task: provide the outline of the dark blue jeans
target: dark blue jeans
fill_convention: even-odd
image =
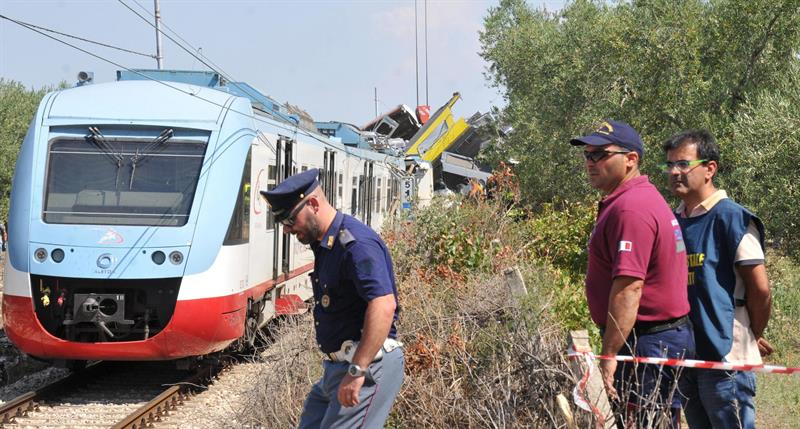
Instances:
[[[682,373],[682,369],[678,367],[622,362],[618,366],[615,375],[615,386],[620,397],[627,400],[625,416],[621,416],[625,421],[625,427],[648,427],[646,422],[652,422],[657,427],[656,423],[660,420],[669,419],[671,428],[680,428],[680,409],[685,399],[679,389],[678,380]],[[695,357],[695,343],[691,322],[685,325],[652,334],[631,334],[618,354],[645,357],[691,359]]]
[[[691,368],[687,370],[681,380],[681,391],[687,398],[684,411],[689,425],[691,429],[721,429],[736,428],[751,429],[755,428],[755,415],[754,398],[756,389],[755,376],[752,372],[712,370]]]

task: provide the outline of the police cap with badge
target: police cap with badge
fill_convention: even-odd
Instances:
[[[259,192],[267,199],[271,211],[275,217],[276,222],[280,223],[291,217],[294,208],[319,186],[319,169],[311,169],[287,178],[271,190]]]

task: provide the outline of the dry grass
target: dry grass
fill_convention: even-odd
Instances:
[[[321,354],[317,351],[310,315],[286,319],[272,326],[271,337],[278,338],[275,342],[265,345],[263,350],[252,358],[264,364],[263,369],[252,383],[253,388],[248,396],[249,400],[242,404],[236,422],[224,427],[253,427],[284,428],[297,427],[304,400],[310,388],[322,375]]]
[[[466,202],[457,201],[434,201],[432,208],[415,213],[415,219],[397,222],[384,228],[384,237],[392,251],[400,295],[401,313],[398,329],[401,341],[405,342],[406,364],[405,382],[387,423],[390,428],[558,428],[567,426],[554,401],[559,393],[570,398],[581,374],[573,372],[566,353],[567,327],[576,327],[575,316],[585,313],[585,302],[574,297],[583,295],[581,284],[574,281],[575,275],[537,257],[545,245],[532,236],[531,220],[505,202]],[[311,324],[307,319],[283,327],[281,338],[263,357],[268,363],[239,422],[254,426],[273,427],[296,427],[305,395],[321,375],[321,355],[316,351]],[[502,273],[511,266],[519,267],[529,293],[521,297],[512,295]],[[579,410],[575,412],[577,427],[592,427],[591,414]],[[577,316],[587,323],[588,317]]]

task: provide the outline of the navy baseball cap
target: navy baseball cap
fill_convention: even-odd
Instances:
[[[643,158],[644,146],[640,136],[631,126],[623,122],[611,120],[606,120],[590,135],[572,139],[569,143],[575,146],[583,145],[602,146],[614,144],[626,149],[637,152],[640,158]]]
[[[287,218],[294,207],[319,186],[318,178],[319,174],[319,169],[311,169],[289,177],[275,187],[274,189],[260,192],[267,200],[269,204],[276,221],[280,222]]]

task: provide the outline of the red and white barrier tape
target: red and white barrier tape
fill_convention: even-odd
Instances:
[[[652,357],[639,357],[620,355],[615,356],[601,355],[595,355],[590,352],[579,352],[570,347],[568,350],[568,356],[572,357],[583,356],[587,356],[592,359],[599,359],[662,365],[695,368],[734,371],[746,371],[767,373],[800,375],[800,367],[790,367],[759,364],[761,365],[736,364],[732,363],[687,359],[658,358]]]
[[[592,360],[592,356],[587,354],[576,354],[569,354],[574,357],[584,357],[587,370],[573,390],[573,401],[578,407],[595,415],[595,424],[598,429],[602,429],[605,418],[601,410],[592,403],[586,395],[588,381],[593,371],[594,366]],[[574,351],[570,346],[570,352]]]
[[[597,355],[591,352],[578,352],[571,345],[568,349],[568,357],[583,359],[587,369],[573,391],[573,401],[578,407],[595,415],[595,423],[598,428],[602,428],[605,419],[602,413],[586,396],[586,386],[594,367],[593,359],[615,360],[619,361],[693,368],[734,371],[745,371],[780,374],[786,374],[800,376],[800,367],[790,367],[770,365],[751,365],[688,359],[680,359],[645,357],[639,357],[620,355],[615,356]]]

